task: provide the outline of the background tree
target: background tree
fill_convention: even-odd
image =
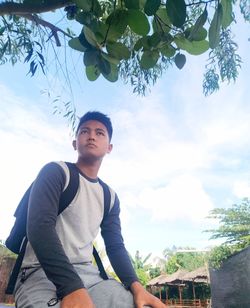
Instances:
[[[149,270],[151,266],[151,265],[147,263],[151,255],[151,253],[149,254],[144,258],[140,255],[139,251],[137,250],[135,254],[135,257],[130,256],[131,261],[137,275],[141,283],[145,286],[150,279]]]
[[[211,232],[212,234],[211,239],[216,239],[220,238],[224,239],[224,244],[233,245],[240,249],[250,246],[250,200],[246,198],[241,201],[241,204],[233,204],[231,208],[216,208],[211,211],[209,217],[207,218],[218,219],[220,226],[216,229],[206,230],[206,232]]]
[[[246,198],[241,201],[241,204],[233,204],[231,208],[216,208],[211,211],[208,218],[217,219],[219,220],[219,227],[215,229],[206,230],[205,232],[211,232],[212,234],[211,239],[222,239],[224,240],[222,244],[218,246],[213,248],[210,253],[209,258],[210,265],[214,268],[219,268],[223,260],[227,259],[230,255],[243,249],[250,245],[250,200]]]
[[[15,1],[0,1],[0,63],[23,61],[30,64],[29,74],[34,75],[39,67],[45,74],[48,68],[47,49],[50,44],[56,56],[57,51],[54,46],[61,47],[63,39],[72,48],[82,53],[86,74],[89,80],[94,81],[101,75],[111,82],[115,82],[119,77],[126,83],[130,83],[133,87],[133,91],[145,95],[146,88],[154,83],[174,63],[179,70],[184,66],[188,55],[200,55],[208,51],[208,63],[205,68],[203,91],[207,95],[217,90],[221,81],[236,81],[241,63],[241,57],[236,53],[237,45],[233,38],[232,26],[236,21],[236,14],[237,10],[241,12],[245,21],[250,22],[250,5],[248,0],[204,0],[200,1],[188,0],[78,0],[71,1],[60,0],[19,0]],[[59,16],[60,21],[50,22],[51,16],[43,13],[54,11],[61,8],[60,15],[56,15],[53,20]],[[64,23],[66,17],[69,23]]]
[[[179,269],[184,269],[188,271],[191,271],[196,269],[204,265],[205,265],[206,257],[206,253],[200,252],[193,248],[189,247],[177,247],[173,246],[173,248],[167,248],[164,250],[164,254],[167,260],[166,263],[166,269],[165,269],[168,274],[171,274],[175,272]]]

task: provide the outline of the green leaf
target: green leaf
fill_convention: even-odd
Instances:
[[[92,7],[92,0],[76,0],[74,1],[78,8],[82,9],[85,12],[90,12]]]
[[[100,76],[100,72],[97,66],[87,66],[85,70],[86,70],[86,75],[89,81],[94,81]]]
[[[93,66],[97,64],[97,61],[99,52],[97,50],[91,49],[92,50],[87,50],[84,54],[84,62],[85,66]]]
[[[111,64],[110,69],[110,73],[108,74],[104,74],[103,72],[103,76],[109,81],[112,82],[116,82],[118,79],[118,74],[119,70],[117,66],[113,64]]]
[[[222,26],[223,28],[227,28],[232,22],[233,21],[232,10],[232,0],[221,0],[222,10]]]
[[[148,33],[150,29],[150,25],[148,20],[145,14],[138,10],[130,9],[128,11],[128,24],[133,32],[137,33],[136,34],[144,36]]]
[[[93,14],[97,17],[101,17],[103,13],[102,10],[101,6],[98,0],[92,0],[92,10]]]
[[[87,41],[88,41],[88,43],[95,47],[99,48],[100,47],[95,35],[88,27],[84,26],[83,28],[83,32]]]
[[[193,41],[193,40],[196,41],[200,41],[206,39],[207,35],[207,30],[203,27],[200,28],[195,31],[193,30],[194,28],[194,26],[191,27],[185,30],[185,34],[188,40]]]
[[[149,45],[153,47],[157,47],[158,45],[161,41],[161,37],[159,33],[156,32],[154,33],[150,36],[148,37],[148,41]]]
[[[184,66],[186,62],[186,58],[185,55],[179,53],[179,54],[176,55],[174,60],[177,67],[177,68],[182,69]]]
[[[139,9],[139,0],[125,0],[125,7],[128,9]]]
[[[162,47],[161,46],[160,51],[162,55],[167,57],[170,58],[174,56],[176,51],[176,49],[170,45],[166,44],[164,44],[166,45]]]
[[[205,52],[209,49],[209,45],[208,41],[204,40],[200,41],[190,41],[187,39],[181,36],[176,36],[174,40],[178,48],[182,49],[188,52],[189,54],[194,55],[199,55]]]
[[[101,55],[97,60],[97,64],[98,68],[103,75],[109,75],[111,71],[111,65],[109,61],[108,61]]]
[[[108,43],[106,47],[109,54],[113,57],[118,59],[119,60],[126,59],[126,60],[130,58],[130,52],[128,48],[123,44],[119,42],[115,43]]]
[[[127,10],[119,9],[117,9],[111,13],[108,17],[105,24],[110,25],[109,34],[109,39],[118,40],[116,39],[120,38],[125,31],[127,27],[128,23],[128,14]]]
[[[212,20],[211,23],[209,30],[209,44],[210,48],[214,49],[215,48],[218,46],[220,39],[220,33],[222,22],[222,8],[221,4],[219,4],[216,10]]]
[[[152,51],[146,50],[143,54],[141,58],[140,64],[143,69],[148,69],[153,68],[156,64],[159,58],[159,52],[155,50]]]
[[[179,28],[181,28],[185,22],[186,18],[186,5],[184,0],[167,0],[166,5],[166,7],[167,13],[173,25]]]
[[[137,50],[141,49],[142,47],[144,50],[148,50],[151,49],[151,46],[149,42],[149,36],[145,36],[141,38],[140,38],[135,45],[134,49]]]
[[[110,64],[118,65],[120,63],[120,59],[119,61],[117,58],[115,58],[108,54],[104,52],[101,53],[103,58],[107,60]]]
[[[197,33],[198,33],[202,30],[200,29],[204,29],[203,26],[205,23],[207,19],[208,13],[207,14],[207,10],[205,7],[205,10],[203,12],[198,18],[191,30],[190,34],[188,38],[191,40],[198,40],[194,38],[197,38]]]
[[[160,8],[156,13],[157,16],[154,16],[153,23],[152,22],[154,32],[162,32],[166,33],[170,32],[172,22],[171,24],[171,22],[168,16],[167,12],[165,8]]]
[[[77,22],[79,22],[81,24],[88,26],[90,25],[93,18],[93,14],[89,12],[85,12],[81,11],[82,12],[77,13],[75,18]]]
[[[161,3],[161,0],[147,0],[145,5],[144,8],[144,12],[149,16],[150,16],[154,15],[159,8]]]
[[[81,52],[84,52],[88,49],[82,45],[79,39],[80,38],[73,38],[69,40],[68,43],[68,44],[71,48]]]

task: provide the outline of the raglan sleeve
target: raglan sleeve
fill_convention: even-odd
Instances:
[[[47,277],[56,286],[58,298],[62,298],[68,294],[76,290],[84,287],[83,283],[66,255],[55,228],[58,212],[60,196],[64,188],[66,179],[65,173],[60,165],[54,162],[51,162],[42,168],[33,184],[30,195],[28,207],[27,228],[27,237]]]
[[[125,287],[129,288],[132,283],[139,280],[134,270],[130,259],[127,251],[125,247],[124,242],[121,231],[121,225],[119,216],[120,214],[120,204],[117,195],[115,195],[115,199],[114,204],[112,208],[106,217],[105,216],[101,225],[101,234],[104,240],[106,251],[112,266],[117,275]]]

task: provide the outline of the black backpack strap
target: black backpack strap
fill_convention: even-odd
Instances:
[[[68,185],[64,191],[62,193],[59,202],[59,210],[58,215],[62,213],[73,200],[78,190],[79,184],[79,172],[75,164],[69,162],[65,162],[68,167],[70,176],[69,177],[69,181]]]
[[[105,183],[100,179],[98,179],[103,189],[104,195],[104,213],[102,222],[105,219],[109,213],[110,209],[111,199],[111,195],[110,190],[107,184]]]
[[[79,185],[79,173],[75,165],[71,163],[65,162],[68,167],[70,175],[69,180],[68,186],[66,188],[62,193],[59,202],[59,208],[58,215],[62,213],[72,201],[74,198],[77,192]],[[18,276],[22,263],[25,254],[25,250],[27,245],[27,237],[25,236],[19,253],[11,274],[8,283],[7,287],[5,291],[6,294],[13,294],[13,293]],[[31,185],[28,190],[25,194],[23,198],[23,199],[26,198],[28,200],[26,202],[28,203],[29,194],[31,189]],[[27,215],[27,209],[26,211],[26,217]]]
[[[16,260],[15,264],[13,268],[9,279],[8,284],[5,291],[5,294],[13,294],[13,293],[18,276],[22,263],[24,257],[25,251],[27,244],[27,237],[25,237],[22,244],[21,249]]]

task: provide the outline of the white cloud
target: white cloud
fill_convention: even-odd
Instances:
[[[139,196],[138,201],[138,205],[147,210],[152,214],[152,219],[159,221],[179,221],[183,219],[188,220],[192,223],[202,223],[202,220],[207,216],[209,211],[213,208],[213,204],[208,194],[205,192],[199,179],[193,176],[187,175],[182,175],[175,178],[167,185],[163,187],[154,189],[150,188],[143,190]]]
[[[250,183],[246,181],[236,181],[233,186],[233,192],[235,196],[241,199],[246,197],[250,198]]]

